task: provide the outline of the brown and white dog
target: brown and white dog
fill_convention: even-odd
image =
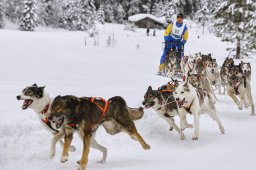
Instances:
[[[63,120],[63,125],[67,125],[70,123],[75,124],[81,135],[82,136],[83,144],[82,156],[79,162],[78,170],[85,170],[88,160],[89,148],[91,143],[94,139],[94,135],[99,125],[103,124],[103,125],[107,132],[113,135],[118,133],[123,132],[127,133],[130,137],[138,141],[142,145],[143,149],[150,149],[150,147],[143,139],[138,132],[133,121],[141,118],[143,114],[143,108],[137,109],[139,111],[132,114],[131,115],[125,101],[122,97],[116,96],[111,98],[107,101],[101,98],[83,97],[77,97],[69,95],[67,96],[57,96],[52,102],[50,112],[48,115],[49,120],[53,123],[53,120]],[[65,133],[65,143],[63,149],[62,158],[63,162],[67,161],[68,157],[68,148],[72,140],[72,131],[66,130]]]

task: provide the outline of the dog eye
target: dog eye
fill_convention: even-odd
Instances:
[[[152,98],[153,97],[150,93],[148,96],[148,98]]]
[[[60,112],[62,109],[59,107],[58,106],[55,110],[57,111],[55,112]]]
[[[32,91],[30,90],[29,90],[24,93],[28,95],[32,93]]]
[[[184,91],[182,91],[181,94],[184,94]]]

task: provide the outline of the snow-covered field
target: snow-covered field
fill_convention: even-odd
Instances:
[[[76,161],[81,157],[82,143],[75,133],[72,144],[77,147],[77,151],[70,154],[68,163],[60,164],[61,147],[57,145],[57,153],[54,159],[49,159],[49,149],[51,136],[40,124],[36,114],[31,110],[21,111],[22,102],[16,100],[16,96],[21,93],[23,88],[34,83],[42,86],[46,84],[46,90],[51,96],[72,94],[78,96],[101,96],[107,99],[112,96],[119,95],[125,98],[129,106],[134,107],[140,106],[147,87],[151,85],[156,88],[166,83],[170,79],[154,75],[157,71],[160,57],[162,52],[161,47],[163,31],[156,30],[157,37],[146,37],[146,29],[140,29],[135,33],[123,30],[123,26],[106,24],[100,27],[99,36],[100,46],[93,46],[93,39],[86,37],[87,46],[84,45],[85,36],[88,35],[83,32],[69,32],[62,30],[55,30],[40,28],[35,32],[22,32],[15,30],[15,26],[11,25],[9,30],[0,30],[0,92],[1,96],[0,119],[0,170],[12,170],[16,169],[23,170],[67,170],[76,168]],[[201,116],[200,137],[198,141],[191,141],[193,131],[189,129],[185,130],[186,140],[181,142],[177,133],[168,131],[169,127],[153,110],[146,110],[144,117],[136,122],[137,129],[145,140],[151,145],[151,150],[145,152],[137,142],[132,140],[125,134],[120,134],[113,136],[106,133],[104,129],[100,127],[96,137],[99,142],[108,148],[107,164],[97,164],[96,161],[100,159],[101,155],[98,151],[91,149],[87,169],[121,170],[139,170],[143,169],[152,170],[160,169],[165,170],[205,170],[239,170],[243,169],[250,170],[255,169],[256,137],[256,117],[249,116],[250,109],[240,111],[227,95],[216,95],[221,100],[216,104],[219,116],[226,130],[226,134],[221,135],[216,124],[206,115]],[[212,53],[220,65],[228,54],[225,50],[226,45],[212,35],[201,36],[202,28],[190,23],[189,34],[189,40],[186,46],[186,54],[195,52]],[[115,31],[116,47],[106,47],[106,39]],[[256,79],[253,71],[252,80],[254,102],[256,99],[255,89]],[[254,71],[256,68],[256,59],[250,59]],[[135,48],[139,44],[140,49]],[[192,122],[191,116],[188,121]]]

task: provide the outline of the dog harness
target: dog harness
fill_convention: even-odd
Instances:
[[[102,112],[100,119],[99,118],[98,123],[92,124],[91,127],[92,130],[95,130],[96,128],[100,123],[104,117],[105,117],[106,113],[107,110],[109,105],[109,101],[107,101],[104,99],[100,97],[99,100],[105,103],[105,104],[104,108],[100,106],[97,102],[98,100],[96,99],[95,101],[95,97],[91,97],[90,100],[90,101],[96,105]]]

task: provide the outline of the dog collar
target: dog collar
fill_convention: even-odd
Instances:
[[[50,105],[50,103],[48,103],[43,110],[42,112],[41,110],[41,114],[43,114],[47,113]]]

